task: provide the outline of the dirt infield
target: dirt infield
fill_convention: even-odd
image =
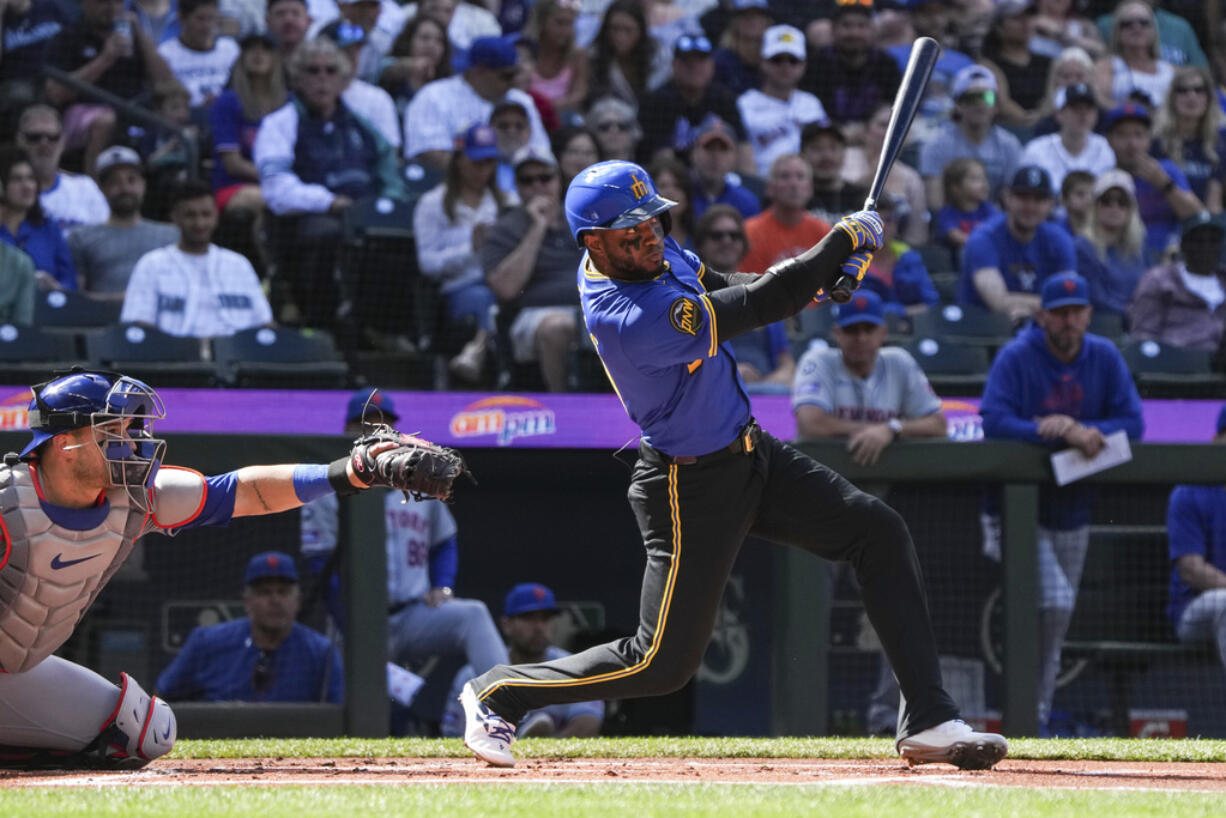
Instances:
[[[158,761],[138,772],[80,773],[76,772],[0,773],[0,788],[50,787],[276,785],[594,783],[598,782],[739,783],[798,785],[841,785],[904,784],[965,787],[994,786],[1088,789],[1226,791],[1226,764],[1007,760],[991,771],[962,772],[945,765],[931,765],[910,769],[901,761],[885,760],[640,758],[522,759],[514,769],[493,769],[470,759],[441,758],[344,758],[330,759],[264,758],[260,759],[215,759]]]

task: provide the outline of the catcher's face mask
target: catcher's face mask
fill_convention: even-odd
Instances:
[[[92,373],[74,374],[34,387],[34,396],[29,413],[29,422],[36,435],[24,455],[54,436],[75,429],[89,427],[105,463],[110,486],[126,488],[134,505],[148,511],[148,491],[152,486],[165,453],[165,441],[152,436],[154,422],[165,418],[165,408],[157,393],[141,381],[126,376]]]

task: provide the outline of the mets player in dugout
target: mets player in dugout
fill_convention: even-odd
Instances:
[[[497,667],[465,684],[460,699],[466,715],[465,742],[478,758],[496,766],[512,766],[515,724],[526,712],[559,703],[659,695],[682,688],[699,666],[731,568],[746,535],[798,547],[823,558],[850,562],[860,583],[866,612],[896,673],[902,694],[896,748],[909,763],[947,762],[963,769],[989,769],[1007,754],[1007,743],[1001,735],[977,732],[961,719],[943,685],[917,557],[906,524],[895,511],[828,468],[762,430],[756,422],[727,340],[797,313],[815,300],[823,301],[841,272],[860,281],[883,237],[878,214],[865,210],[845,217],[815,246],[759,275],[713,271],[667,236],[672,202],[661,196],[647,172],[629,161],[607,161],[590,166],[573,179],[565,197],[565,211],[573,236],[587,250],[577,274],[587,329],[627,413],[643,433],[628,497],[639,526],[647,556],[637,633],[552,662]]]
[[[355,444],[349,455],[328,464],[259,465],[209,477],[191,469],[162,465],[166,442],[154,437],[153,425],[166,416],[161,398],[144,382],[115,373],[77,369],[34,387],[28,414],[33,437],[20,454],[5,455],[0,471],[0,769],[138,768],[169,751],[176,740],[176,719],[170,707],[124,673],[118,686],[86,668],[54,655],[142,536],[152,530],[170,534],[202,525],[226,525],[232,518],[286,511],[325,494],[352,494],[387,479],[368,472],[396,450],[396,443]]]

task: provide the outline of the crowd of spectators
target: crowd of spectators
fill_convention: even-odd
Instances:
[[[1226,36],[1217,4],[1092,0],[692,0],[423,0],[3,0],[1,52],[0,240],[25,254],[5,252],[0,314],[18,324],[34,320],[30,300],[50,289],[79,290],[100,301],[124,300],[123,317],[178,334],[224,334],[269,322],[332,331],[350,347],[415,354],[420,342],[391,293],[435,293],[451,384],[496,384],[498,368],[527,367],[547,390],[570,390],[579,333],[573,279],[579,255],[560,218],[560,198],[571,178],[602,158],[631,158],[650,168],[660,189],[674,201],[671,235],[715,263],[757,273],[820,239],[835,219],[861,205],[880,155],[892,103],[915,36],[935,36],[944,48],[906,147],[879,201],[890,236],[864,281],[900,319],[948,302],[1003,313],[1020,329],[1033,316],[1044,279],[1073,270],[1087,278],[1094,308],[1119,316],[1125,332],[1177,346],[1217,350],[1226,324],[1221,238],[1226,141]],[[792,366],[778,333],[797,335],[801,323],[775,329],[741,369],[752,380],[783,384]],[[393,264],[352,251],[365,222],[393,213],[407,239]],[[208,189],[214,213],[182,203]],[[704,226],[704,214],[721,204],[737,211]]]

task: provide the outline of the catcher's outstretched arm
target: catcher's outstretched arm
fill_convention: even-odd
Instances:
[[[296,508],[323,494],[331,493],[334,489],[328,478],[329,466],[313,464],[260,465],[241,468],[236,473],[235,517],[269,514]],[[366,487],[358,481],[350,466],[347,471],[348,480],[352,486],[359,489]]]

